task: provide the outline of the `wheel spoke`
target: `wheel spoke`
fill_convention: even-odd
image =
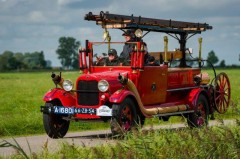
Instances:
[[[224,86],[226,85],[226,79],[223,75],[222,78],[222,82],[221,80],[222,86]]]
[[[224,106],[227,106],[223,103],[225,103],[223,98],[222,103],[222,107],[224,111],[226,111],[226,107]]]
[[[216,93],[220,94],[221,92],[222,91],[216,90]]]
[[[226,106],[224,107],[228,107],[229,105],[229,103],[226,98],[224,98],[225,104]]]
[[[221,96],[219,95],[214,99],[217,101],[218,101]]]
[[[219,106],[219,111],[222,112],[222,108],[221,101],[220,101],[219,105],[218,108]]]
[[[223,81],[220,75],[219,82],[219,84],[220,90],[223,86]]]
[[[227,81],[224,77],[224,81],[222,82],[225,82],[221,85],[223,85],[223,88],[226,88],[224,87],[228,85],[226,85]]]
[[[223,112],[224,108],[222,102],[221,103],[220,108],[220,112]]]
[[[230,88],[226,88],[225,90],[224,88],[224,94],[229,94],[228,93],[229,91],[230,89]],[[226,92],[227,92],[227,93],[226,93]]]
[[[226,111],[228,106],[227,102],[226,101],[224,97],[223,103],[224,105],[223,104],[224,110],[225,111]]]

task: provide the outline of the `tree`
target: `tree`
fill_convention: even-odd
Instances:
[[[226,67],[225,60],[222,60],[219,65],[221,67]]]
[[[76,39],[72,37],[60,37],[59,40],[59,45],[57,50],[56,51],[57,55],[58,53],[58,58],[59,58],[62,65],[64,67],[68,69],[74,68],[78,68],[79,64],[78,66],[78,47],[80,46],[80,42],[78,41],[76,41]]]
[[[208,63],[207,64],[208,67],[211,67],[211,64],[210,63],[212,63],[213,65],[216,64],[219,61],[218,57],[215,55],[215,52],[213,50],[208,53],[208,57],[207,57]],[[211,62],[209,63],[209,62]]]
[[[14,54],[14,58],[16,59],[17,63],[17,67],[18,71],[20,69],[26,69],[27,68],[27,64],[23,64],[25,63],[23,62],[25,57],[23,53],[18,52]]]
[[[14,53],[10,51],[5,51],[0,57],[0,64],[1,62],[0,66],[0,70],[2,71],[7,70],[12,70],[17,69],[18,62],[17,61],[14,57]]]
[[[46,66],[46,62],[44,58],[44,54],[43,51],[39,52],[36,51],[32,53],[25,53],[24,57],[24,61],[23,59],[24,63],[28,66],[28,68],[32,69],[36,69],[45,68]]]
[[[6,57],[2,54],[0,54],[0,71],[8,70],[7,69],[7,61]]]
[[[45,68],[46,67],[46,63],[44,55],[44,53],[42,50],[41,53],[40,51],[38,55],[39,59],[39,64],[40,68]]]

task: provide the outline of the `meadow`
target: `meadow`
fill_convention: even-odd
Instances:
[[[40,111],[40,106],[42,106],[46,103],[42,100],[45,93],[50,89],[55,87],[55,85],[52,81],[51,77],[51,71],[48,72],[39,72],[17,73],[0,73],[0,122],[0,138],[6,136],[18,136],[36,134],[40,134],[45,133],[43,126],[42,118],[42,114]],[[70,130],[77,130],[79,131],[93,129],[100,129],[109,127],[107,123],[90,123],[72,122],[70,126]],[[73,82],[79,76],[79,72],[75,71],[76,72],[63,72],[62,75],[65,79],[71,79]]]
[[[45,133],[43,126],[42,119],[42,114],[40,111],[40,106],[45,104],[42,99],[45,93],[50,89],[55,87],[55,86],[51,79],[51,71],[48,72],[39,72],[17,73],[0,73],[0,134],[0,138],[8,136],[19,136],[37,134],[41,134]],[[216,112],[216,118],[233,118],[237,116],[238,112],[239,104],[240,100],[239,96],[240,92],[240,69],[222,69],[220,70],[216,70],[217,73],[224,72],[228,74],[231,84],[232,101],[231,106],[234,106],[234,109],[230,109],[226,114],[218,116]],[[70,125],[70,131],[81,131],[93,129],[109,129],[109,123],[92,123],[72,122]],[[70,79],[74,82],[79,75],[80,75],[78,71],[72,72],[63,72],[62,75],[64,79]],[[213,76],[213,70],[204,70],[208,72],[212,78]],[[145,123],[150,124],[155,120],[154,119],[150,119]],[[179,122],[182,120],[175,120]]]

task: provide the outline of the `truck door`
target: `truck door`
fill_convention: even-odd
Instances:
[[[167,80],[167,66],[165,65],[161,66],[145,66],[143,71],[140,71],[140,74],[138,84],[138,90],[142,101],[144,105],[150,105],[162,103],[166,101]]]

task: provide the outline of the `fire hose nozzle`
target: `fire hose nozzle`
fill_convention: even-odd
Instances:
[[[61,74],[60,72],[60,75],[56,75],[56,74],[52,72],[51,76],[52,80],[56,85],[60,83],[62,81]]]
[[[127,77],[125,77],[119,73],[118,80],[121,84],[126,85],[128,80],[128,75],[127,73]]]

